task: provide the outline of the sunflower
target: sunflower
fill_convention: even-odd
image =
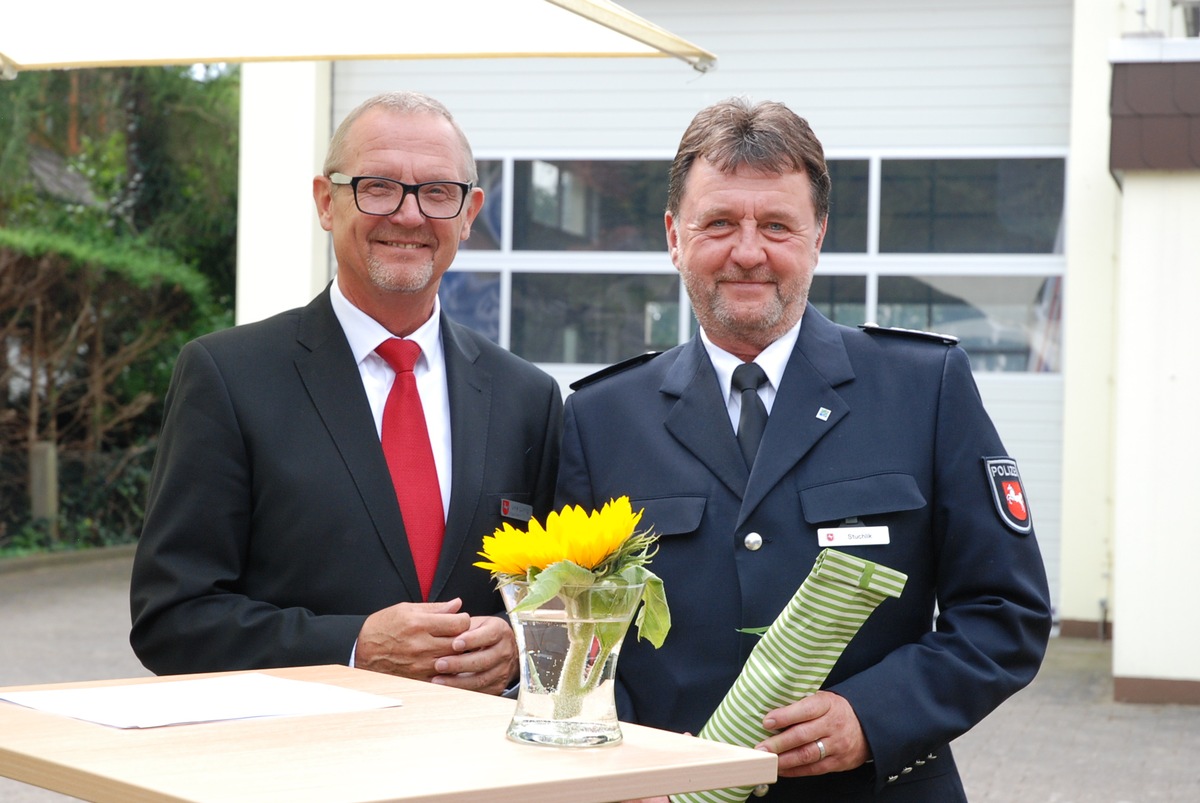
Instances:
[[[528,577],[532,570],[541,571],[560,561],[567,561],[603,576],[625,568],[619,558],[623,556],[633,558],[626,546],[635,533],[643,511],[633,512],[627,495],[605,504],[601,510],[589,513],[579,506],[568,506],[549,514],[544,528],[535,518],[531,520],[527,532],[522,532],[505,523],[490,536],[484,536],[482,552],[477,553],[487,560],[473,564],[497,575],[516,578]],[[649,547],[648,539],[641,535],[631,546]]]
[[[489,571],[500,585],[521,582],[528,583],[528,592],[513,611],[531,609],[560,594],[581,593],[582,589],[603,583],[619,586],[640,586],[643,608],[635,621],[640,635],[659,647],[671,625],[662,580],[646,568],[654,553],[657,536],[652,531],[637,532],[644,511],[633,512],[628,496],[622,496],[589,513],[579,506],[569,506],[547,515],[545,527],[532,518],[527,531],[520,531],[506,523],[483,539],[481,558],[474,565]]]

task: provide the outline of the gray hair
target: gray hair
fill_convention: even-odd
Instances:
[[[350,112],[336,129],[330,141],[323,168],[325,175],[337,171],[346,157],[346,139],[354,123],[367,112],[377,108],[401,114],[429,113],[442,117],[450,123],[457,135],[465,161],[463,166],[468,181],[473,184],[478,181],[477,169],[472,150],[466,136],[446,106],[432,97],[413,91],[395,91],[380,94],[366,100]]]
[[[742,165],[775,173],[805,171],[812,188],[812,198],[818,221],[828,216],[831,182],[821,144],[807,122],[781,103],[768,101],[752,104],[744,98],[730,98],[703,109],[695,116],[682,137],[679,148],[670,169],[667,208],[673,214],[678,214],[686,181],[692,166],[698,158],[703,158],[723,172],[733,172]]]

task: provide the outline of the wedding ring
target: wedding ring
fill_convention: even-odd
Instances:
[[[825,759],[827,753],[826,748],[822,740],[819,739],[814,742],[819,751],[819,757],[818,761]]]

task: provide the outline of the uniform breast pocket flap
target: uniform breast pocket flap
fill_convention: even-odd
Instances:
[[[694,532],[699,528],[707,500],[705,496],[678,496],[630,500],[633,511],[644,510],[638,529],[643,530],[652,528],[654,532],[662,536],[680,535]]]
[[[910,475],[902,473],[887,473],[837,481],[800,489],[799,494],[804,518],[807,523],[814,525],[875,515],[916,510],[924,507],[927,503],[914,478]]]

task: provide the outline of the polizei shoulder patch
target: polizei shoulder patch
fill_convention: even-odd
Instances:
[[[1008,457],[984,458],[985,471],[998,515],[1005,525],[1020,535],[1028,535],[1032,530],[1032,521],[1026,500],[1023,486],[1015,460]]]

